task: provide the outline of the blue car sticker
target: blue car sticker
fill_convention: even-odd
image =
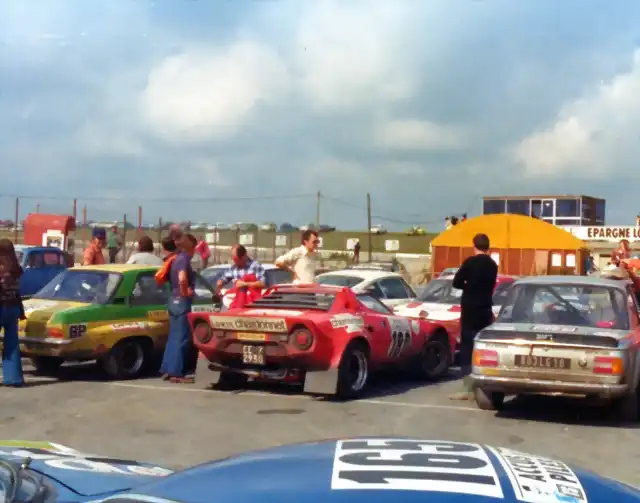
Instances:
[[[352,489],[369,490],[400,490],[433,491],[466,494],[498,498],[503,498],[503,493],[497,472],[487,453],[482,446],[474,444],[440,441],[396,439],[362,439],[337,441],[333,464],[331,488],[335,490],[348,490]]]
[[[570,503],[587,503],[586,494],[578,477],[565,463],[555,460],[523,453],[503,448],[490,448],[502,465],[512,484],[516,497],[520,501],[528,503],[546,503],[554,501]]]

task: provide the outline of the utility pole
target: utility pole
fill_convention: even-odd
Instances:
[[[371,214],[371,198],[368,192],[366,197],[367,201],[367,218],[368,240],[368,262],[372,262],[372,234],[371,229],[372,225]]]
[[[321,197],[321,192],[319,191],[317,192],[316,209],[316,229],[319,230],[320,228],[320,211]]]

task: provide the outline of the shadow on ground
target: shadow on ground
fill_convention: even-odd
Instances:
[[[495,414],[499,418],[571,425],[626,428],[631,429],[640,429],[640,422],[630,423],[622,422],[614,418],[609,407],[591,404],[580,398],[542,395],[538,396],[530,395],[528,396],[518,396],[506,402],[503,409]]]

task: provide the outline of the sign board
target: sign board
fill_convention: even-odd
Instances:
[[[253,234],[241,234],[239,237],[239,244],[243,245],[244,246],[249,246],[253,245],[253,241],[254,237]]]
[[[500,263],[500,254],[496,252],[492,252],[490,255],[490,256],[498,266]]]
[[[395,252],[399,251],[400,247],[400,241],[398,240],[385,240],[385,250],[388,251]]]
[[[631,241],[640,241],[640,227],[626,226],[563,226],[561,228],[571,233],[579,239],[586,241],[592,241],[597,240],[604,241],[617,242],[623,239]]]
[[[206,243],[211,244],[217,244],[219,241],[219,232],[214,232],[212,233],[208,233],[205,235],[205,239]]]
[[[56,230],[47,230],[42,237],[42,246],[47,247],[55,247],[60,249],[64,249],[64,244],[65,236],[63,232]]]
[[[278,247],[287,247],[287,236],[285,235],[276,235],[275,240],[275,246]]]
[[[554,267],[562,267],[562,255],[558,253],[552,253],[551,256],[551,266]]]
[[[357,239],[359,238],[348,238],[346,242],[346,249],[349,250],[353,250],[355,247],[356,242],[360,241]]]

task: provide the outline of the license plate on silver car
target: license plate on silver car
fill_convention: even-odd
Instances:
[[[571,360],[568,358],[564,358],[528,355],[516,355],[514,363],[516,367],[547,369],[560,370],[571,368]]]

